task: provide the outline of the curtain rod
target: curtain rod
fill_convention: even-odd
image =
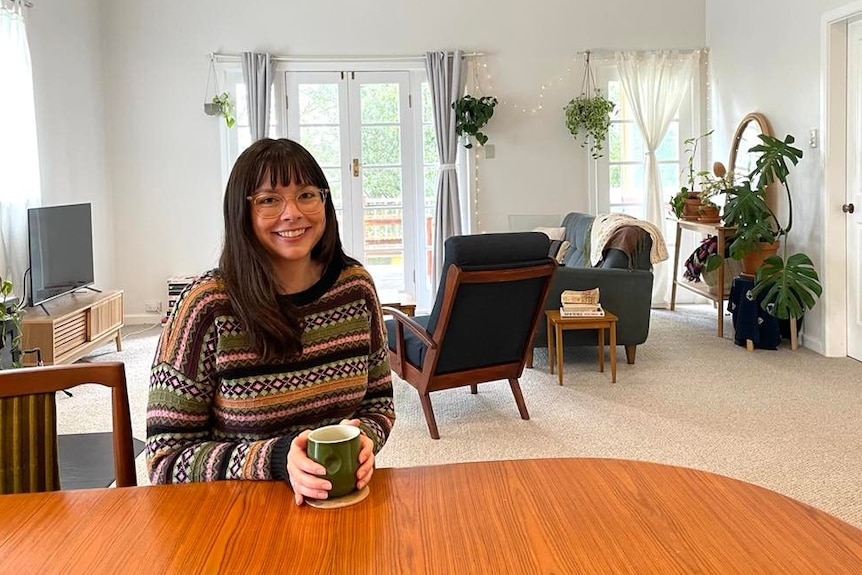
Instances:
[[[271,59],[276,62],[353,62],[385,61],[389,62],[408,61],[412,62],[424,60],[424,55],[419,55],[415,56],[344,56],[340,57],[334,56],[271,56]],[[214,60],[227,62],[240,60],[242,56],[239,54],[231,54],[209,53],[210,58]],[[469,52],[462,55],[466,58],[473,58],[485,56],[483,52]]]
[[[581,56],[588,54],[592,57],[595,57],[600,59],[607,58],[611,58],[615,57],[616,52],[629,50],[595,49],[591,49],[589,50],[580,50],[576,52],[576,55]],[[631,51],[647,54],[655,54],[661,52],[676,52],[683,55],[708,52],[708,48],[690,49],[674,49],[632,50]]]

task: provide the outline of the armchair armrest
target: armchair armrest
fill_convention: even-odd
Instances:
[[[384,315],[392,316],[395,321],[395,349],[390,351],[390,361],[392,369],[400,376],[404,378],[406,357],[404,339],[404,329],[405,327],[430,350],[436,350],[438,346],[431,338],[425,328],[412,318],[401,311],[392,307],[382,306],[381,309]]]
[[[424,327],[416,322],[409,316],[394,308],[383,306],[381,309],[385,315],[390,315],[397,321],[398,327],[398,340],[403,342],[403,327],[407,327],[418,339],[430,349],[436,349],[437,345],[430,337]]]

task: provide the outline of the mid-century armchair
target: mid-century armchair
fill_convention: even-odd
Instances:
[[[477,384],[504,379],[508,380],[522,419],[530,419],[517,378],[521,376],[556,264],[548,255],[550,243],[546,235],[534,232],[457,236],[446,240],[443,273],[431,315],[412,318],[395,309],[384,308],[384,312],[394,317],[386,322],[392,370],[418,390],[431,438],[438,439],[439,435],[429,393],[469,385],[473,394],[477,393]]]

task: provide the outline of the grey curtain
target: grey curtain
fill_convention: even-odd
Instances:
[[[271,88],[273,80],[273,67],[270,55],[262,53],[244,52],[242,58],[242,67],[244,82],[247,88],[247,98],[250,128],[252,141],[256,141],[267,136],[269,123],[270,101]]]
[[[433,247],[434,259],[434,266],[432,278],[432,298],[436,292],[442,274],[444,241],[448,238],[462,233],[458,183],[455,168],[458,140],[455,130],[455,115],[451,105],[463,94],[466,80],[466,72],[463,62],[463,51],[458,50],[450,54],[443,51],[426,52],[425,61],[431,96],[440,165],[438,177]]]

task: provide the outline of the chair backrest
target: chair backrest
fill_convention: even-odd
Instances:
[[[556,263],[548,256],[550,241],[545,234],[533,232],[454,236],[445,242],[444,271],[427,329],[441,345],[437,358],[435,373],[443,373],[519,361],[523,358],[543,305]]]
[[[100,362],[93,363],[37,367],[0,371],[0,493],[11,493],[54,490],[59,489],[59,472],[54,394],[59,391],[83,384],[97,384],[112,388],[113,450],[117,487],[137,485],[129,405],[124,366],[123,362]]]

